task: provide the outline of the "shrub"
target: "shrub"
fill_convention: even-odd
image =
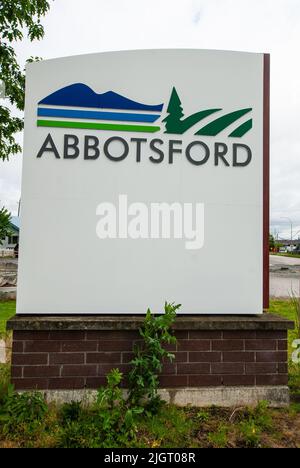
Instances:
[[[244,446],[248,448],[256,448],[260,447],[261,435],[261,430],[255,425],[254,421],[250,420],[251,421],[245,421],[240,423],[239,428],[240,433],[241,437],[241,440]]]
[[[2,424],[2,430],[4,434],[24,432],[25,425],[27,426],[26,430],[34,432],[43,420],[48,411],[48,407],[41,393],[35,392],[28,392],[19,394],[15,392],[12,385],[8,385],[7,393],[3,399],[3,403],[0,409],[0,420]]]
[[[102,438],[101,429],[97,423],[96,418],[91,415],[89,418],[86,413],[81,419],[77,421],[73,420],[68,420],[66,424],[60,430],[58,439],[57,446],[61,448],[97,448],[102,447]]]
[[[96,408],[101,425],[101,430],[103,434],[103,447],[109,447],[117,445],[126,445],[127,442],[135,439],[137,430],[135,422],[135,417],[143,412],[143,408],[137,407],[130,405],[124,397],[120,386],[122,379],[122,373],[117,369],[113,369],[107,376],[107,386],[99,389],[96,404]]]
[[[272,416],[269,409],[269,405],[267,401],[262,401],[258,403],[258,404],[253,410],[251,415],[254,422],[261,430],[266,431],[272,431],[273,427],[273,423]]]
[[[202,423],[205,423],[209,421],[210,417],[209,413],[205,411],[201,410],[196,414],[196,416],[197,420]]]
[[[0,408],[4,403],[8,392],[8,388],[10,383],[10,368],[9,364],[0,364]]]
[[[139,331],[140,334],[143,339],[143,344],[140,346],[136,346],[134,350],[135,356],[131,363],[132,369],[129,374],[128,378],[129,384],[129,400],[133,406],[140,406],[143,400],[148,400],[148,411],[153,412],[157,411],[160,405],[160,399],[158,395],[159,378],[158,376],[161,372],[164,359],[170,360],[174,359],[174,355],[165,349],[162,345],[176,343],[176,338],[171,331],[171,327],[175,321],[177,309],[181,306],[172,304],[165,303],[165,313],[156,317],[152,315],[150,309],[148,309],[143,326]]]
[[[228,428],[226,425],[220,424],[217,430],[208,434],[208,441],[210,445],[214,448],[224,448],[227,446],[228,442]]]
[[[245,447],[254,448],[260,447],[261,443],[261,436],[262,432],[270,432],[273,430],[273,426],[272,415],[268,407],[268,402],[264,401],[260,401],[258,405],[252,408],[248,408],[244,414],[244,421],[239,422],[238,428],[241,437],[241,441]]]
[[[78,421],[82,412],[81,402],[73,401],[69,402],[71,403],[65,403],[62,407],[60,411],[60,416],[62,420],[63,423],[75,421]]]

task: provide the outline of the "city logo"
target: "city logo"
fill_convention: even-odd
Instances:
[[[161,131],[167,134],[183,134],[192,128],[196,130],[193,134],[201,136],[217,136],[237,121],[237,127],[228,133],[228,137],[241,138],[252,129],[252,118],[248,118],[245,122],[239,123],[241,119],[252,111],[251,107],[224,113],[223,108],[204,109],[190,115],[185,116],[182,104],[177,89],[173,87],[166,111],[167,115],[162,117],[164,103],[156,104],[144,104],[128,98],[113,91],[109,91],[98,94],[85,84],[75,83],[58,90],[39,101],[37,112],[37,126],[46,127],[103,130],[122,132],[131,132],[154,133]],[[209,122],[201,126],[201,121],[211,116],[212,118]]]

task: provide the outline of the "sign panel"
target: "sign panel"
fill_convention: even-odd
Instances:
[[[255,314],[263,312],[263,260],[264,54],[195,50],[147,50],[96,54],[64,58],[29,64],[27,70],[19,277],[17,312],[29,314],[141,314],[150,306],[153,312],[161,312],[165,301],[181,303],[181,314]]]

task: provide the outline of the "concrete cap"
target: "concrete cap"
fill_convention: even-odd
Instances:
[[[28,331],[37,330],[136,330],[140,328],[144,320],[144,315],[135,316],[113,315],[94,315],[90,316],[76,315],[59,316],[37,315],[32,316],[26,315],[16,315],[7,322],[7,329]],[[235,330],[239,331],[244,330],[283,330],[294,329],[294,322],[273,314],[265,313],[264,314],[251,316],[222,315],[193,315],[177,316],[173,329],[178,330]]]

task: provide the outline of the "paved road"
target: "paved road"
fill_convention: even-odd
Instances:
[[[293,296],[300,297],[300,278],[285,278],[273,276],[270,276],[270,297],[277,298],[289,298]]]
[[[4,264],[9,263],[16,264],[18,263],[18,259],[14,258],[11,258],[3,257],[1,255],[0,260],[0,264],[2,263],[6,263]]]
[[[270,297],[290,297],[293,295],[300,297],[300,258],[296,258],[279,256],[270,255]]]
[[[270,266],[277,265],[275,264],[286,265],[300,265],[300,258],[285,257],[283,256],[270,255]]]
[[[15,278],[16,276],[18,260],[14,258],[0,257],[0,276],[3,276],[5,278]],[[0,300],[6,300],[15,299],[16,297],[16,286],[3,286],[5,287],[0,287]]]

